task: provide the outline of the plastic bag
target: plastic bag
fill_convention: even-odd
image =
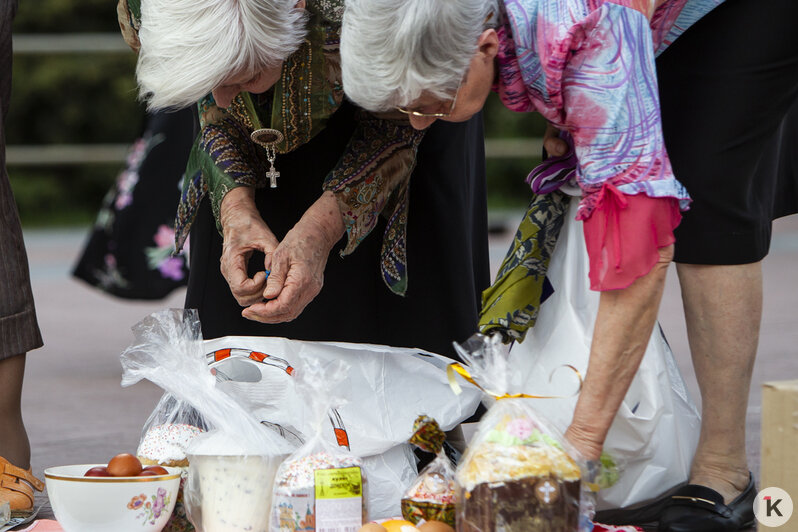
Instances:
[[[495,401],[483,418],[456,471],[457,493],[457,531],[462,532],[518,532],[591,530],[590,515],[582,506],[582,472],[585,465],[580,456],[552,423],[545,419],[527,399],[509,396],[520,391],[512,378],[516,372],[508,363],[506,350],[497,334],[492,338],[477,334],[457,349],[467,363],[472,377]]]
[[[207,362],[220,380],[219,386],[239,399],[259,419],[299,443],[314,432],[304,396],[291,376],[295,368],[307,361],[333,362],[342,361],[351,367],[344,380],[335,385],[333,392],[347,402],[330,410],[324,437],[333,444],[344,442],[360,458],[369,481],[368,504],[370,518],[377,519],[401,515],[400,500],[405,490],[417,475],[416,463],[408,440],[412,433],[413,422],[420,414],[426,414],[438,421],[443,430],[451,430],[476,411],[481,394],[475,386],[465,384],[462,395],[456,396],[449,386],[446,369],[451,359],[422,350],[363,344],[301,341],[269,337],[225,337],[204,342]]]
[[[420,416],[414,424],[414,433],[409,442],[428,452],[433,453],[437,456],[421,471],[416,479],[404,493],[401,503],[403,518],[415,524],[425,521],[439,521],[455,527],[455,470],[443,447],[446,435],[440,428],[436,421],[426,416]]]
[[[151,315],[132,328],[137,340],[120,355],[123,371],[122,386],[129,386],[142,379],[150,380],[168,392],[176,399],[189,405],[199,413],[211,430],[194,438],[187,450],[189,465],[188,478],[184,488],[185,505],[189,519],[199,532],[226,532],[236,530],[267,532],[269,502],[274,474],[281,460],[294,449],[275,432],[261,425],[239,402],[216,385],[216,380],[206,365],[198,316],[194,310],[166,310]]]
[[[340,446],[331,443],[322,437],[322,432],[327,429],[326,419],[328,411],[342,401],[332,393],[333,388],[345,378],[348,368],[340,361],[325,366],[318,361],[307,361],[295,375],[298,389],[303,392],[310,411],[310,418],[315,429],[306,442],[282,463],[275,477],[271,508],[271,532],[289,532],[302,531],[347,532],[359,529],[367,519],[366,500],[366,481],[361,460]]]
[[[185,401],[177,398],[167,391],[161,398],[144,425],[137,453],[139,460],[145,465],[158,465],[174,467],[188,467],[186,451],[192,440],[200,434],[207,431],[207,424],[197,410]]]
[[[183,468],[181,482],[173,512],[162,532],[189,532],[195,529],[188,520],[184,499],[184,490],[188,469],[187,449],[192,440],[207,430],[207,425],[200,414],[189,404],[166,392],[161,398],[148,419],[145,423],[137,452],[138,459],[145,465],[157,465]]]
[[[611,427],[604,445],[602,489],[597,493],[598,510],[626,507],[654,499],[687,480],[700,429],[700,415],[690,399],[672,353],[660,328],[655,327],[642,362]],[[575,220],[578,200],[571,203],[551,261],[548,275],[555,292],[541,307],[536,326],[529,331],[524,341],[512,348],[509,361],[525,382],[533,384],[542,394],[557,390],[544,388],[553,370],[565,363],[575,366],[582,374],[586,371],[600,294],[590,290],[588,276],[589,262],[582,232],[582,222]],[[576,397],[557,399],[531,400],[535,408],[545,409],[547,418],[561,431],[565,431],[572,420]]]

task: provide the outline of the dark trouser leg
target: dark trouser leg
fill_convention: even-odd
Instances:
[[[11,24],[16,7],[16,0],[1,0],[0,5],[0,455],[19,467],[28,468],[30,458],[30,448],[21,415],[20,402],[25,363],[24,353],[41,345],[41,339],[37,325],[30,286],[27,261],[17,212],[5,167],[5,135],[4,124],[9,102],[11,78]]]

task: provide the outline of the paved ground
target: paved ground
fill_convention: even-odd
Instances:
[[[69,277],[69,270],[82,244],[84,231],[73,231],[26,232],[26,236],[38,313],[46,344],[44,348],[29,354],[24,394],[24,414],[33,449],[34,472],[41,477],[44,468],[56,465],[103,462],[119,452],[135,452],[140,434],[140,429],[161,394],[158,388],[146,382],[126,389],[121,388],[118,355],[132,339],[130,327],[149,313],[162,308],[182,306],[182,293],[177,293],[167,300],[153,303],[133,303],[110,298]],[[798,379],[798,359],[795,355],[798,342],[798,286],[795,275],[798,258],[798,216],[776,223],[772,252],[765,262],[765,311],[759,358],[756,365],[748,415],[748,451],[752,467],[758,471],[761,384],[767,380]],[[671,274],[661,310],[661,322],[696,400],[697,388],[691,373],[683,318],[675,275]],[[491,250],[494,269],[502,257],[509,241],[507,234],[493,237]],[[46,506],[42,516],[52,516]]]

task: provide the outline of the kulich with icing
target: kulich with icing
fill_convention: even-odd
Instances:
[[[504,404],[505,409],[493,428],[484,433],[467,452],[456,474],[458,489],[458,532],[571,532],[578,529],[581,474],[579,466],[566,452],[557,440],[544,432],[534,418],[524,416],[522,407],[510,408],[510,404]],[[517,417],[510,413],[514,410],[518,411]]]
[[[140,443],[137,453],[139,460],[146,465],[162,465],[176,467],[188,467],[188,461],[186,455],[186,450],[188,446],[195,437],[204,432],[204,430],[195,426],[187,424],[164,424],[153,426],[148,430]]]

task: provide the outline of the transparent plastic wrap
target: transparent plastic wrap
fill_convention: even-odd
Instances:
[[[456,471],[457,497],[457,531],[462,532],[566,532],[591,529],[591,505],[583,502],[585,490],[582,480],[587,474],[587,466],[578,453],[555,427],[533,408],[512,380],[516,373],[507,362],[507,350],[498,336],[493,338],[477,334],[457,348],[468,369],[462,372],[483,388],[488,396],[497,399],[482,419]]]
[[[282,459],[294,448],[275,432],[265,427],[235,399],[216,386],[217,380],[208,369],[204,356],[198,316],[194,310],[166,310],[151,315],[132,328],[137,340],[120,356],[123,369],[122,386],[129,386],[145,378],[161,387],[177,401],[189,406],[198,413],[209,431],[194,437],[186,451],[189,464],[188,477],[184,489],[184,500],[189,520],[199,532],[268,532],[269,503],[274,475]]]
[[[162,532],[189,532],[195,529],[188,519],[184,499],[184,489],[188,471],[188,463],[187,450],[190,443],[199,435],[207,431],[207,425],[199,412],[189,404],[166,391],[144,425],[137,453],[138,458],[144,466],[155,465],[181,468],[183,472],[174,509],[170,518]]]
[[[416,479],[404,493],[401,503],[403,518],[415,524],[426,521],[439,521],[455,527],[455,469],[444,451],[443,446],[446,436],[434,419],[421,415],[414,424],[414,433],[409,442],[427,452],[433,453],[437,456],[421,471]]]
[[[150,416],[144,425],[137,453],[139,460],[145,465],[158,465],[176,467],[188,467],[186,451],[191,441],[200,434],[207,431],[207,424],[198,411],[187,402],[177,398],[167,391],[161,398]]]
[[[364,474],[362,461],[340,445],[347,442],[339,441],[337,446],[325,439],[322,431],[328,430],[327,413],[341,403],[341,399],[334,396],[333,389],[346,378],[348,367],[345,363],[338,361],[326,365],[316,360],[307,360],[294,372],[297,388],[302,392],[308,407],[314,429],[305,443],[283,462],[276,474],[271,505],[271,532],[289,532],[302,531],[347,532],[358,530],[367,519],[366,498],[366,478]]]

